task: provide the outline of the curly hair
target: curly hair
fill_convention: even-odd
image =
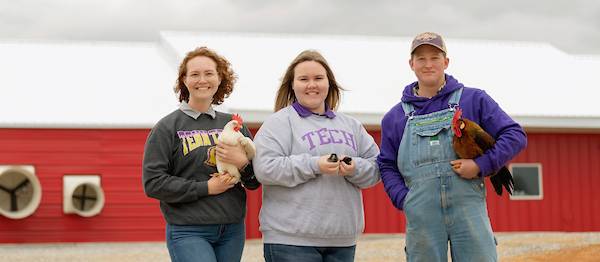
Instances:
[[[213,96],[212,104],[219,105],[232,93],[234,85],[237,79],[237,77],[233,71],[230,62],[212,50],[206,47],[199,47],[192,51],[187,53],[179,66],[178,77],[174,89],[175,93],[178,94],[180,102],[184,101],[189,102],[189,92],[184,83],[184,79],[186,76],[188,68],[187,63],[192,59],[199,56],[204,56],[213,60],[217,66],[217,72],[221,81],[217,91]]]
[[[294,79],[295,69],[297,65],[303,62],[312,61],[316,62],[322,65],[326,71],[327,79],[328,77],[329,87],[328,94],[324,102],[332,109],[336,109],[340,100],[341,92],[343,89],[336,81],[334,74],[325,58],[316,50],[305,50],[300,53],[292,62],[288,67],[284,75],[276,95],[276,99],[274,109],[275,112],[295,102],[296,98],[292,86]]]

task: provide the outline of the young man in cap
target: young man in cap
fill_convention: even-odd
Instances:
[[[449,64],[446,46],[441,36],[435,33],[425,32],[416,36],[412,43],[409,64],[418,80],[405,87],[401,101],[384,116],[381,126],[381,150],[378,161],[385,189],[393,204],[406,214],[406,252],[408,261],[447,261],[447,249],[450,242],[452,261],[497,261],[496,241],[492,231],[486,207],[484,177],[494,173],[504,165],[526,146],[526,136],[522,128],[505,113],[493,99],[482,90],[466,87],[452,76],[444,73]],[[496,139],[495,147],[474,159],[458,159],[453,150],[451,121],[457,108],[461,108],[465,117],[475,122]],[[460,164],[460,168],[453,168],[450,162]]]

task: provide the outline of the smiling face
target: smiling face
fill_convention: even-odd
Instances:
[[[421,45],[414,51],[409,62],[412,70],[414,71],[419,83],[419,86],[438,88],[444,83],[444,71],[448,68],[449,60],[441,50],[431,45]]]
[[[198,56],[191,59],[187,62],[187,71],[184,79],[184,83],[189,93],[189,105],[204,105],[201,107],[207,107],[211,104],[214,95],[217,91],[221,81],[218,74],[217,65],[212,59],[205,56]]]
[[[326,69],[319,63],[314,61],[305,61],[297,65],[294,70],[294,77],[292,87],[295,96],[298,102],[303,106],[314,113],[323,114],[325,111],[325,104],[324,102],[328,94],[329,86],[329,82]]]

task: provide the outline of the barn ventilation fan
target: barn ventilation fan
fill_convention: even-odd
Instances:
[[[40,183],[35,173],[35,167],[28,165],[0,165],[0,214],[12,219],[21,219],[33,214],[40,204],[42,192]]]
[[[105,200],[103,190],[100,183],[100,176],[96,175],[65,175],[63,178],[63,212],[66,214],[76,214],[85,217],[90,217],[99,214],[104,206]]]

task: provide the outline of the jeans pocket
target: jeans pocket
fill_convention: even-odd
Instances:
[[[415,182],[411,183],[408,187],[408,191],[403,201],[403,210],[406,216],[410,216],[410,211],[411,207],[410,207],[413,201],[414,195],[418,193],[419,188],[422,181],[418,181],[420,182]]]
[[[423,210],[421,206],[415,206],[415,201],[420,202],[423,200],[424,194],[428,194],[431,192],[423,192],[423,190],[427,190],[428,186],[423,184],[429,182],[426,180],[419,180],[415,182],[411,182],[405,197],[402,204],[402,209],[404,212],[404,216],[408,219],[418,219]]]
[[[479,194],[482,198],[484,198],[486,197],[486,193],[485,184],[483,179],[473,179],[471,182],[472,187],[475,192]]]

